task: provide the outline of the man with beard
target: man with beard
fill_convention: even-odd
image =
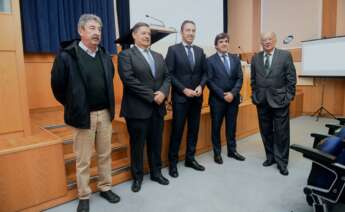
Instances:
[[[173,177],[178,177],[178,173],[177,166],[179,149],[183,133],[184,127],[186,122],[188,123],[187,140],[187,146],[185,160],[185,166],[200,171],[204,171],[205,167],[199,164],[195,159],[195,155],[199,129],[200,116],[203,99],[202,98],[202,92],[207,80],[207,66],[205,56],[203,49],[193,44],[196,31],[196,27],[194,22],[190,20],[185,20],[181,26],[182,43],[177,44],[169,47],[166,58],[166,62],[171,75],[172,87],[172,99],[173,115],[169,151],[169,174]]]

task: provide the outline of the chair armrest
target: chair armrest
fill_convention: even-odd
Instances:
[[[345,125],[345,118],[337,118],[337,120],[338,120],[340,125]]]
[[[328,134],[333,135],[334,135],[336,130],[344,126],[339,125],[329,124],[324,125],[328,128]]]
[[[330,136],[328,135],[321,134],[315,133],[311,133],[310,136],[314,138],[313,148],[314,148],[319,144],[321,140],[326,138]]]
[[[303,156],[313,161],[321,163],[327,165],[329,165],[336,162],[336,157],[327,153],[322,152],[319,150],[313,148],[307,147],[298,144],[294,144],[290,146],[290,148],[303,154]]]

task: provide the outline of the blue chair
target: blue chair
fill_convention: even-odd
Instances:
[[[332,127],[330,128],[329,129],[329,135],[326,135],[317,133],[313,133],[309,134],[314,138],[314,141],[313,148],[317,148],[315,147],[323,140],[333,135],[334,136],[341,138],[343,140],[345,140],[345,126],[331,125],[326,124],[326,127]]]
[[[314,142],[315,148],[306,147],[298,144],[293,144],[290,148],[303,154],[304,157],[312,160],[312,168],[308,180],[307,185],[304,190],[308,204],[314,208],[314,212],[326,212],[330,211],[331,207],[340,202],[345,203],[344,193],[345,181],[345,150],[344,139],[336,136],[330,136],[319,141],[318,143]]]

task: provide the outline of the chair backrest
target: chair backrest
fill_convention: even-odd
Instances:
[[[324,139],[318,144],[316,148],[323,152],[330,154],[334,156],[338,156],[342,151],[343,149],[343,139],[337,136],[331,136]]]

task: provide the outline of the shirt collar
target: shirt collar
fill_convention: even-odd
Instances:
[[[273,56],[275,51],[275,48],[271,51],[270,55]],[[264,51],[264,56],[268,55],[266,54],[268,53]]]
[[[146,49],[142,48],[135,44],[135,45],[139,50],[140,52],[145,53],[147,51],[145,50],[149,50],[149,48]]]
[[[97,51],[98,51],[98,47],[97,47],[95,52],[92,51],[87,47],[86,46],[81,40],[78,45],[82,49],[88,54],[92,56],[92,55],[96,55]]]
[[[186,46],[194,46],[191,44],[187,44],[186,42],[182,41],[183,46],[186,48],[188,47]]]
[[[224,53],[222,53],[218,51],[217,50],[217,54],[220,55],[218,56],[222,58],[225,53],[225,56],[229,57],[227,56],[229,56],[228,52]]]

